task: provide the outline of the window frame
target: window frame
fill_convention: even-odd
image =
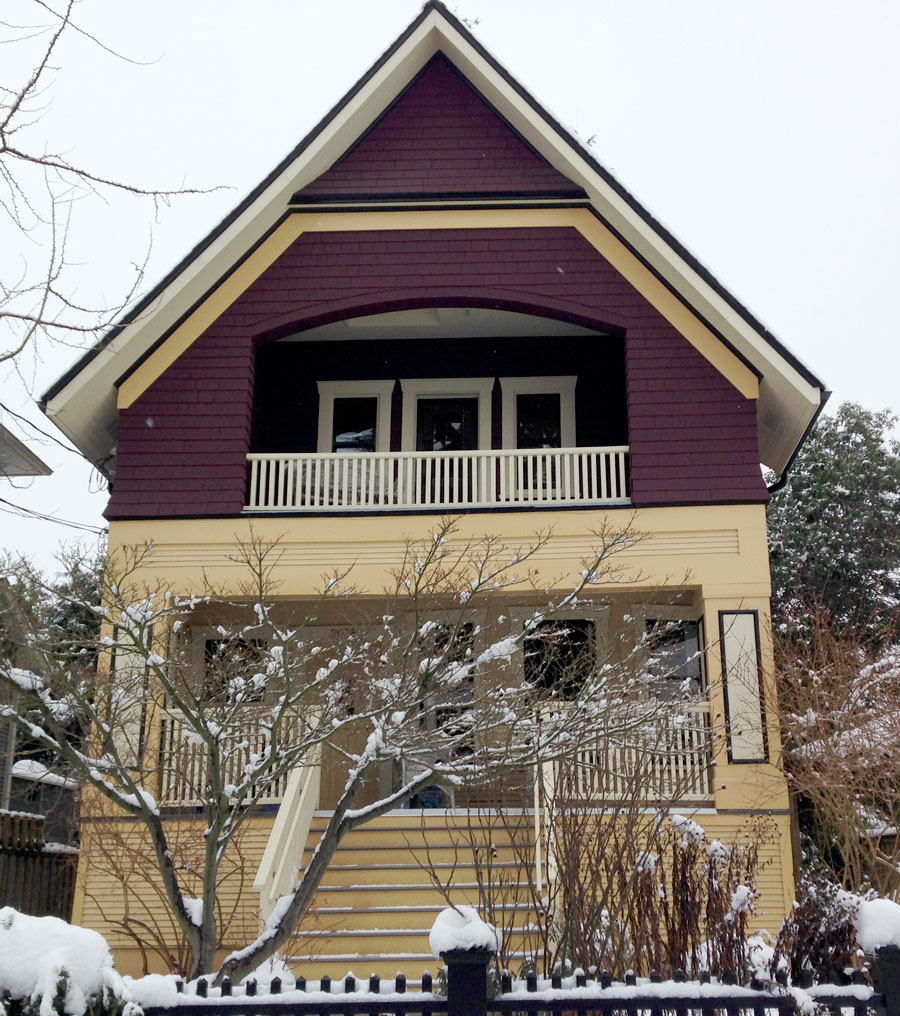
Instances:
[[[517,412],[517,397],[521,394],[558,394],[560,398],[560,448],[576,448],[577,431],[575,409],[576,405],[575,394],[577,375],[554,376],[500,377],[501,396],[502,444],[503,449],[517,450],[518,425]]]
[[[641,640],[647,633],[648,622],[693,623],[698,624],[698,646],[700,670],[699,687],[696,694],[705,699],[708,694],[709,671],[707,656],[708,645],[704,617],[702,609],[668,604],[645,603],[632,604],[629,612],[634,619],[636,639]],[[659,681],[676,680],[673,678],[660,677]]]
[[[390,451],[391,410],[392,398],[395,380],[322,381],[318,379],[317,383],[319,402],[317,444],[317,452],[337,454],[360,455],[373,453],[355,452],[332,452],[334,413],[334,400],[340,398],[376,398],[375,453],[386,453]]]
[[[477,450],[490,450],[492,442],[492,397],[494,378],[401,378],[402,406],[401,451],[416,451],[416,440],[418,417],[418,402],[420,398],[446,399],[459,398],[476,398],[478,402],[478,431]],[[421,453],[426,454],[442,454],[438,453]]]
[[[531,610],[526,607],[516,608],[508,611],[513,633],[518,634],[528,622],[535,619],[536,615],[540,613],[540,622],[588,621],[594,625],[593,640],[595,655],[594,666],[600,662],[600,647],[608,643],[610,610],[607,605],[593,607],[585,606],[572,610]],[[519,662],[517,668],[523,687],[530,687],[525,678],[525,644],[528,635],[523,637],[518,656]]]

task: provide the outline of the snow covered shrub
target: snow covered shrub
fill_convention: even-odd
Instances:
[[[805,970],[823,975],[834,969],[841,970],[854,964],[857,951],[855,922],[862,898],[846,891],[819,873],[806,871],[802,875],[797,890],[797,897],[790,915],[784,921],[777,937],[772,964],[773,972],[782,960],[786,961],[792,980],[797,984]]]
[[[0,911],[0,1001],[7,1016],[85,1016],[118,1016],[140,1013],[139,1009],[123,999],[123,982],[113,968],[112,957],[105,939],[94,931],[70,925],[54,917],[32,917],[5,906]]]
[[[741,980],[749,977],[748,921],[755,907],[757,873],[760,868],[759,844],[771,834],[763,822],[754,822],[740,842],[727,845],[708,838],[704,829],[695,821],[683,815],[675,815],[661,826],[658,855],[641,854],[636,862],[639,874],[635,887],[635,897],[628,926],[632,951],[632,966],[642,974],[654,968],[668,978],[679,968],[695,975],[704,969],[719,977],[732,970]]]

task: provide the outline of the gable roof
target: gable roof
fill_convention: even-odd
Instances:
[[[398,197],[442,198],[449,197],[587,197],[582,189],[558,171],[503,120],[442,53],[437,53],[372,127],[320,177],[294,195],[294,202],[343,201]]]
[[[762,460],[777,472],[785,471],[827,397],[823,384],[696,260],[614,177],[499,64],[439,0],[428,0],[418,16],[368,71],[283,161],[202,241],[106,335],[45,393],[40,406],[80,448],[97,461],[107,458],[116,439],[116,389],[119,381],[149,354],[283,218],[289,208],[336,202],[345,207],[356,198],[339,192],[342,171],[391,120],[391,115],[415,90],[412,84],[442,63],[451,65],[473,95],[494,114],[526,151],[525,166],[543,177],[546,186],[559,185],[558,196],[584,194],[590,210],[643,265],[759,377],[759,443]],[[446,192],[411,191],[366,194],[367,204],[377,206]]]

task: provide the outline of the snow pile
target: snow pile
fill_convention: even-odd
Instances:
[[[890,900],[877,898],[868,900],[861,900],[854,920],[858,945],[867,955],[874,955],[876,949],[882,946],[893,945],[900,947],[900,905]]]
[[[113,968],[113,961],[107,942],[99,933],[70,925],[55,917],[34,917],[22,914],[10,907],[0,908],[0,993],[8,992],[13,999],[27,999],[39,1008],[41,1016],[51,1016],[55,1011],[53,1004],[61,974],[68,975],[64,1007],[65,1013],[80,1016],[85,1012],[89,998],[107,988],[121,995],[122,981]]]
[[[261,987],[260,991],[265,992],[273,979],[277,977],[281,980],[283,993],[292,990],[295,986],[296,980],[292,970],[281,955],[275,954],[242,979],[240,983],[245,984],[250,980],[256,980]]]
[[[123,979],[126,995],[134,1002],[143,1007],[171,1007],[178,1004],[179,994],[175,983],[180,979],[173,975],[149,974],[139,978],[133,978],[126,975]]]
[[[441,911],[436,918],[429,936],[429,945],[435,958],[440,959],[442,953],[456,949],[468,950],[479,949],[498,951],[502,942],[500,934],[494,926],[483,921],[474,907],[462,905],[456,907],[448,907]]]

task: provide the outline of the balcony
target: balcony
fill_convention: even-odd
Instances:
[[[628,467],[628,445],[598,447],[420,452],[251,453],[247,456],[250,474],[247,512],[325,513],[338,512],[409,512],[435,510],[608,506],[629,504]]]

